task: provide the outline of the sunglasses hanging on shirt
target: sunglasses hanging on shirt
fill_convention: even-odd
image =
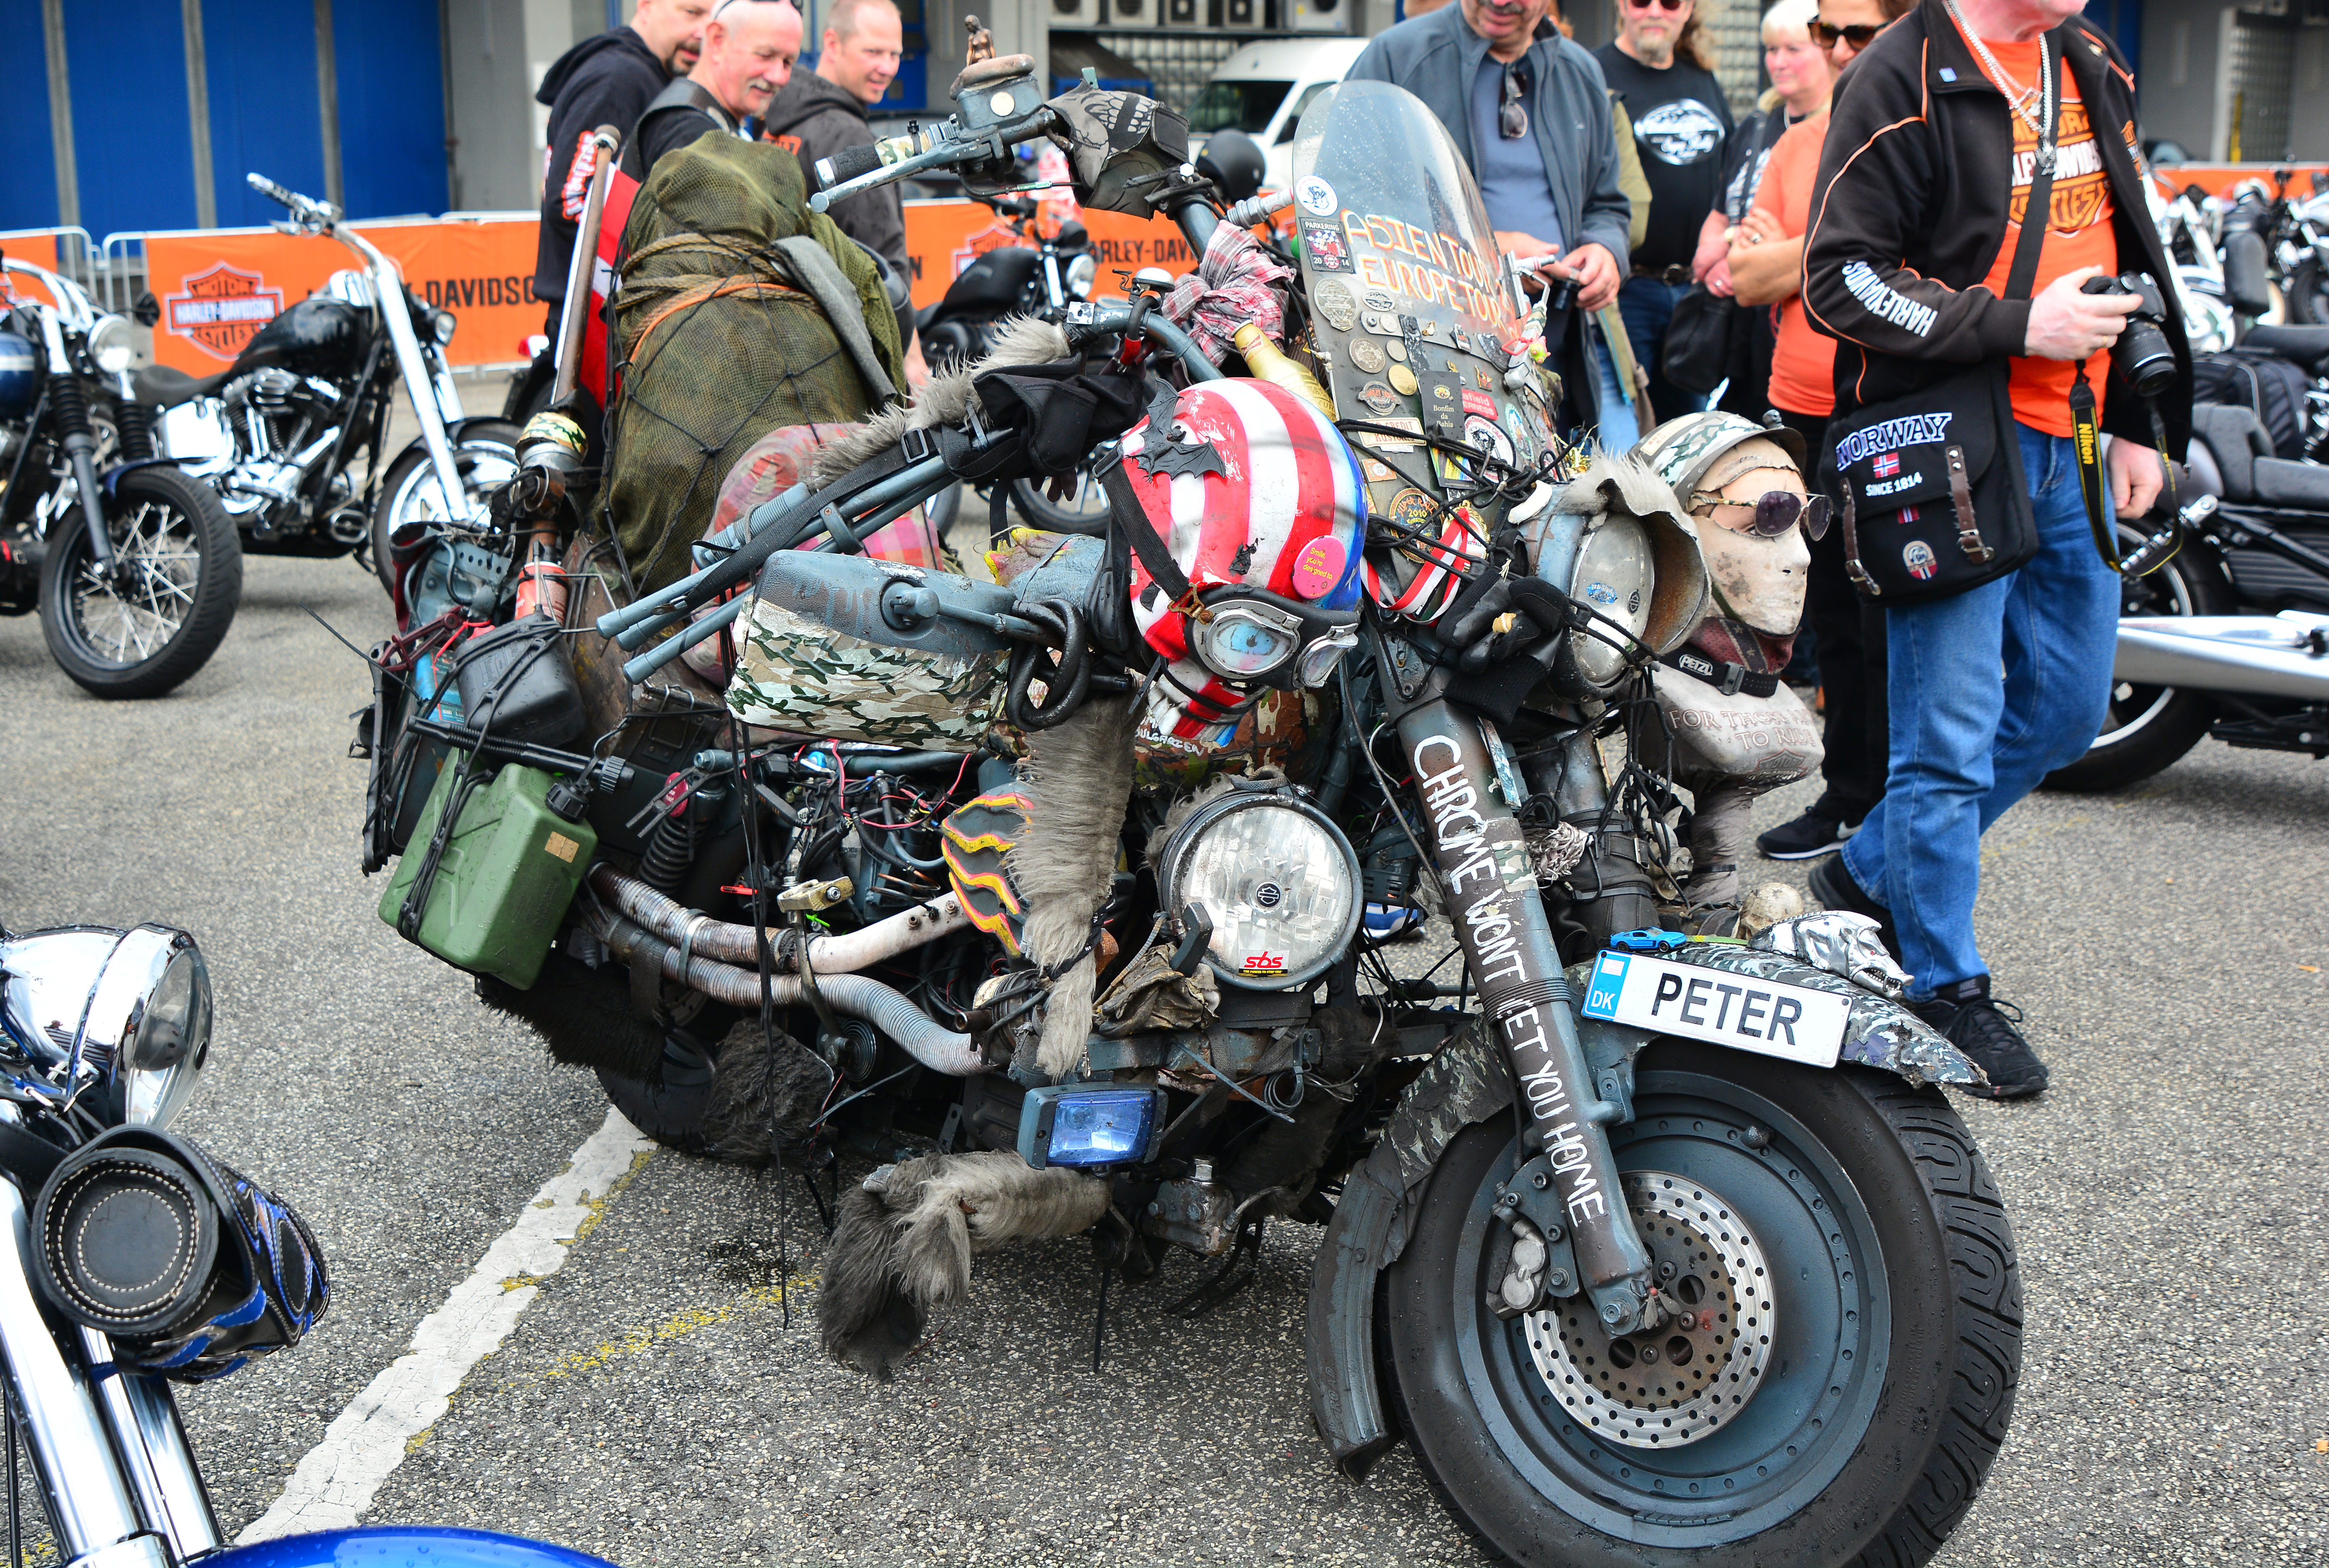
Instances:
[[[1519,139],[1528,135],[1529,120],[1523,99],[1531,86],[1529,74],[1523,61],[1515,61],[1505,64],[1504,68],[1498,125],[1501,138],[1508,140]]]

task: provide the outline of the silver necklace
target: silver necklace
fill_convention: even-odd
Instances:
[[[2052,148],[2046,146],[2047,130],[2055,119],[2052,87],[2045,35],[2039,35],[2040,87],[2021,88],[1999,63],[1975,31],[1965,20],[1955,0],[1946,0],[1946,9],[1976,52],[1993,83],[1998,87],[2013,113],[2024,122],[2040,140],[2039,158],[2051,166]],[[2033,118],[2025,105],[2033,95],[2041,98],[2041,114]]]

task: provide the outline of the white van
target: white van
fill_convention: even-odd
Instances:
[[[1221,63],[1187,111],[1193,142],[1214,131],[1234,129],[1252,137],[1263,148],[1266,160],[1265,190],[1284,190],[1290,184],[1292,144],[1301,114],[1319,90],[1341,81],[1369,41],[1356,38],[1321,37],[1264,42],[1244,45]]]

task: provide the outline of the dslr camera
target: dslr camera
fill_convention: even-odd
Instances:
[[[2087,280],[2080,292],[2098,296],[2136,296],[2143,303],[2127,317],[2124,330],[2111,346],[2111,358],[2117,369],[2142,397],[2153,398],[2169,390],[2176,374],[2173,353],[2162,329],[2166,320],[2166,307],[2155,282],[2146,273],[2125,272],[2116,278],[2098,277]]]

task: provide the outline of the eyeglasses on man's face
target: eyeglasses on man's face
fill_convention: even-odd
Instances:
[[[1680,12],[1691,4],[1693,0],[1624,0],[1627,8],[1634,11],[1646,13],[1655,9],[1673,13]]]

